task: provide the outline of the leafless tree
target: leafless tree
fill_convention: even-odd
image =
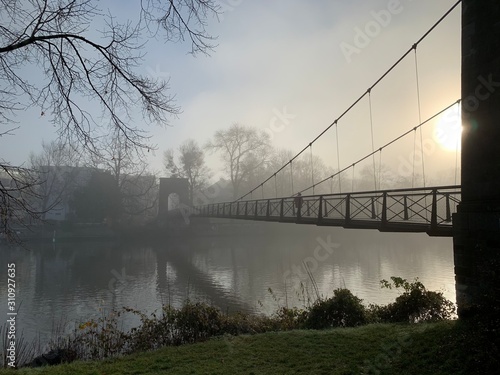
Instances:
[[[104,135],[119,132],[127,146],[146,150],[155,147],[150,144],[148,133],[132,123],[131,102],[141,109],[143,122],[166,124],[170,116],[179,114],[179,110],[168,91],[168,81],[146,77],[136,72],[144,56],[144,40],[151,36],[168,41],[191,40],[192,52],[208,53],[212,46],[213,38],[207,34],[205,27],[207,18],[212,15],[217,16],[219,9],[217,0],[143,0],[138,4],[136,20],[119,20],[108,12],[98,8],[101,3],[96,0],[0,0],[0,126],[7,125],[7,130],[0,129],[0,135],[5,135],[14,130],[16,113],[31,107],[37,108],[41,116],[50,118],[57,130],[61,141],[70,144],[80,144],[83,149],[96,154],[100,152],[97,140]],[[0,158],[0,169],[15,182],[9,188],[1,187],[0,206],[3,216],[2,223],[6,223],[14,206],[10,203],[15,195],[19,200],[26,191],[25,187],[34,181],[25,177],[27,170],[20,167],[11,166],[8,161]],[[35,214],[36,210],[29,207],[27,202],[18,202],[27,212]],[[97,104],[101,111],[94,112],[89,109]],[[18,189],[18,196],[13,194],[12,189]]]
[[[220,130],[215,133],[213,140],[207,144],[206,149],[220,153],[233,187],[233,197],[237,199],[242,184],[253,172],[260,168],[264,168],[272,151],[269,135],[252,127],[247,127],[236,123],[226,130]]]
[[[22,228],[27,228],[31,222],[37,219],[40,213],[35,207],[34,203],[39,197],[36,190],[38,183],[36,178],[29,169],[10,166],[0,158],[0,238],[4,238],[12,242],[19,242],[21,238],[17,235]]]
[[[165,150],[164,157],[164,165],[170,177],[187,178],[189,186],[189,199],[192,203],[195,192],[201,191],[205,187],[210,176],[210,172],[208,168],[205,164],[203,149],[193,140],[189,139],[182,144],[178,150],[179,154],[176,162],[173,149]]]
[[[122,220],[126,220],[129,223],[141,222],[145,218],[153,217],[156,213],[158,196],[157,192],[158,188],[157,179],[155,175],[148,170],[148,166],[142,154],[142,150],[132,147],[127,144],[126,140],[120,132],[116,132],[113,136],[100,140],[102,152],[98,155],[92,155],[90,163],[92,167],[104,170],[110,172],[121,195],[121,202],[123,215]]]

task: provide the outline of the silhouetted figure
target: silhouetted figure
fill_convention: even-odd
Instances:
[[[300,191],[294,199],[294,205],[296,209],[297,217],[300,218],[301,216],[301,209],[303,201]]]

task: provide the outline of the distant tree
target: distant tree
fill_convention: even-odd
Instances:
[[[92,154],[90,160],[91,167],[105,171],[110,173],[118,190],[121,201],[121,218],[131,222],[142,222],[154,216],[156,213],[158,198],[158,186],[156,176],[148,171],[148,166],[141,151],[128,145],[124,136],[119,132],[115,132],[113,135],[102,139],[100,148],[102,151],[98,154]]]
[[[209,16],[218,14],[220,7],[218,0],[142,0],[138,2],[136,20],[120,20],[109,11],[102,11],[98,8],[102,3],[95,0],[0,0],[0,124],[10,124],[0,132],[0,137],[14,133],[16,126],[10,126],[17,113],[32,107],[38,108],[40,115],[49,117],[56,127],[61,139],[69,144],[78,144],[92,152],[98,152],[97,140],[105,133],[121,132],[128,146],[144,149],[152,148],[147,133],[130,121],[131,109],[135,105],[143,111],[142,121],[165,124],[171,115],[176,115],[179,111],[168,92],[168,82],[162,79],[151,79],[136,72],[144,57],[143,42],[152,36],[175,42],[187,39],[191,42],[191,53],[208,53],[212,47],[212,37],[205,32],[206,21]],[[7,187],[0,183],[0,211],[5,218],[14,216],[13,210],[23,210],[35,218],[40,213],[26,201],[20,201],[32,183],[25,169],[0,158],[0,168],[13,182]],[[102,111],[89,110],[89,105],[98,105]],[[9,219],[2,219],[3,229],[7,230]],[[110,118],[109,122],[100,121],[105,117]]]
[[[182,144],[178,149],[179,154],[177,160],[175,160],[174,150],[170,149],[165,151],[164,156],[164,164],[169,177],[182,178],[187,178],[189,186],[189,198],[190,202],[193,202],[193,198],[196,192],[200,191],[206,187],[210,174],[210,170],[205,164],[203,149],[194,140],[190,139]]]
[[[296,155],[292,150],[282,149],[274,150],[267,165],[266,170],[260,177],[260,179],[253,182],[253,189],[259,183],[271,176],[284,166],[287,166],[275,175],[277,176],[269,180],[264,187],[265,197],[286,196],[290,196],[298,192],[310,187],[334,173],[333,169],[328,167],[320,157],[316,155],[313,156],[312,161],[309,153],[303,154],[292,162],[291,168],[289,162]],[[314,194],[325,194],[334,191],[338,191],[339,180],[336,178],[316,186],[314,190]],[[313,189],[309,189],[304,194],[313,194]],[[293,191],[292,188],[292,179],[293,181]]]
[[[262,131],[235,123],[229,129],[217,131],[211,141],[206,145],[207,149],[213,152],[219,152],[224,163],[224,167],[232,184],[233,190],[233,198],[236,199],[240,193],[240,188],[243,182],[248,180],[251,174],[260,168],[265,168],[272,151],[269,135]]]
[[[284,149],[278,149],[273,151],[273,154],[269,161],[268,166],[269,174],[274,173],[287,163],[293,158],[294,154],[292,150]],[[282,197],[287,196],[291,196],[293,193],[291,185],[291,181],[290,168],[288,167],[279,172],[276,176],[276,187],[278,191],[278,196]]]

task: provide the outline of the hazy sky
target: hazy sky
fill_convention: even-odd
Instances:
[[[153,170],[161,171],[163,150],[176,146],[188,138],[193,138],[203,144],[219,129],[227,128],[235,122],[269,131],[275,146],[299,151],[336,118],[441,17],[457,1],[453,0],[373,0],[367,1],[219,0],[225,11],[220,20],[209,19],[208,31],[218,37],[217,46],[211,56],[192,56],[186,53],[190,50],[189,44],[148,43],[142,72],[153,76],[170,77],[171,93],[176,95],[176,102],[183,110],[179,118],[172,118],[169,127],[149,128],[159,149],[150,156]],[[418,47],[421,105],[421,116],[424,120],[460,97],[460,6]],[[375,130],[375,149],[418,123],[419,119],[416,95],[415,64],[413,54],[372,94],[373,123]],[[0,138],[1,157],[14,163],[23,163],[31,150],[39,151],[42,140],[49,141],[55,138],[55,131],[48,118],[40,117],[37,109],[18,115],[21,127],[14,136]],[[366,99],[339,126],[341,168],[371,150],[369,106]],[[443,162],[441,168],[454,167],[455,153],[443,150],[430,129],[422,134],[429,146],[426,157]],[[334,131],[330,131],[312,150],[333,166],[337,166]],[[411,159],[412,142],[395,147],[393,152],[383,153],[383,162],[400,169],[404,160]],[[112,2],[100,1],[102,9],[108,4],[119,17],[136,18],[137,2]],[[359,29],[372,34],[366,38],[359,37]],[[220,175],[220,166],[213,164],[215,175]],[[218,159],[213,156],[208,159],[214,163]]]

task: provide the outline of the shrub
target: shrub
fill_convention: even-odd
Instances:
[[[302,309],[284,307],[280,307],[273,316],[274,319],[279,327],[279,330],[283,330],[283,331],[295,329],[300,329],[304,327],[306,321],[308,316],[308,312]]]
[[[120,311],[112,311],[108,316],[104,316],[96,320],[92,319],[79,325],[79,330],[72,341],[73,350],[79,355],[80,359],[101,359],[116,356],[122,354],[128,340],[128,336],[118,327],[119,323]]]
[[[252,315],[239,312],[231,315],[225,316],[225,320],[224,333],[232,335],[249,334],[253,334],[279,330],[279,326],[274,318],[261,315]]]
[[[222,334],[223,326],[224,325],[222,312],[218,308],[202,303],[192,303],[188,301],[177,313],[176,322],[176,327],[179,331],[180,337],[178,344],[197,342],[198,341],[204,340],[210,337]]]
[[[391,303],[386,306],[371,306],[371,315],[383,322],[408,322],[412,323],[428,321],[438,321],[452,318],[455,311],[455,307],[453,303],[445,298],[441,292],[428,291],[422,283],[416,278],[413,282],[409,282],[405,279],[398,277],[391,277],[392,283],[385,280],[381,280],[382,288],[401,288],[405,291],[396,298],[395,302]]]
[[[361,325],[366,323],[366,309],[362,303],[362,300],[355,296],[347,289],[338,289],[334,291],[334,296],[324,300],[318,300],[311,308],[308,314],[305,324],[306,328],[319,329],[334,327],[351,327]]]

